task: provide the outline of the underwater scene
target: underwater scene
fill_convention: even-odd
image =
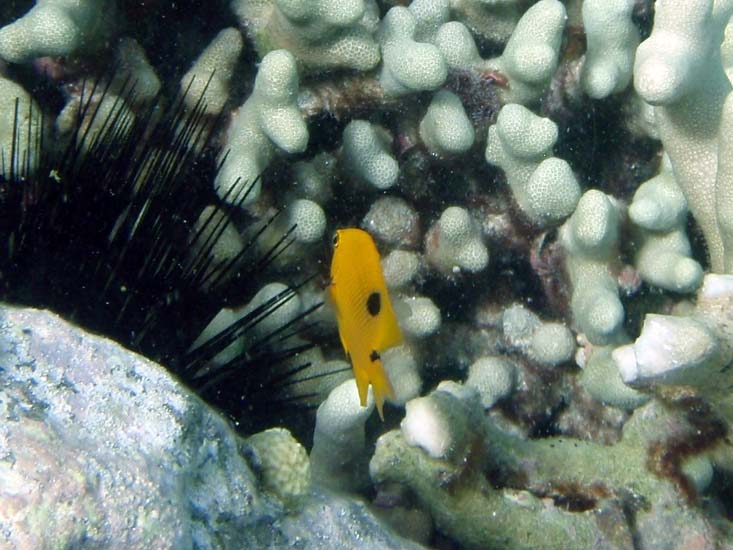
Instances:
[[[117,549],[733,549],[733,0],[0,0],[0,549]]]

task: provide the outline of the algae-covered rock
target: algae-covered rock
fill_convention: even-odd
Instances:
[[[324,548],[419,548],[386,531],[363,503],[304,485],[307,455],[285,429],[275,432],[274,444],[259,449],[259,477],[252,472],[241,450],[246,446],[228,423],[164,369],[108,340],[85,333],[47,312],[3,307],[0,311],[0,548],[92,548],[96,549],[251,548],[319,547]],[[250,438],[250,449],[273,434]],[[282,499],[298,506],[284,508]],[[267,486],[270,492],[260,492],[259,483]]]

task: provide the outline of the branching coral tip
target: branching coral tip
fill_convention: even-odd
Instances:
[[[372,385],[379,415],[383,420],[383,405],[385,397],[393,398],[394,393],[381,361],[379,353],[402,342],[402,337],[388,293],[381,267],[379,253],[370,234],[360,229],[350,228],[337,231],[334,237],[334,252],[331,267],[330,295],[336,312],[340,340],[352,366],[358,389],[361,406],[366,406],[368,386]]]

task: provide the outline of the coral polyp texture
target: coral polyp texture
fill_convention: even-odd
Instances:
[[[39,0],[31,10],[21,17],[0,29],[0,57],[12,63],[22,63],[46,56],[60,56],[64,57],[77,53],[83,49],[91,50],[103,48],[105,36],[110,30],[112,23],[111,19],[116,8],[114,0]]]
[[[321,71],[339,68],[361,70],[373,69],[380,61],[380,52],[373,34],[379,18],[378,8],[374,0],[234,0],[232,7],[262,56],[275,49],[288,49],[308,71]]]
[[[0,248],[0,293],[38,307],[21,283],[38,280],[59,266],[15,274],[18,250],[38,258],[52,250],[27,246],[88,192],[91,208],[123,197],[91,220],[107,220],[110,238],[93,255],[100,274],[110,265],[134,266],[135,282],[151,271],[165,279],[185,268],[161,299],[174,302],[191,293],[203,299],[170,319],[131,304],[142,325],[119,327],[134,343],[162,324],[158,344],[173,336],[186,342],[170,369],[193,364],[184,379],[206,399],[226,394],[226,411],[243,431],[273,428],[243,440],[242,448],[263,491],[294,515],[321,489],[364,498],[387,525],[431,548],[732,548],[733,526],[733,211],[733,0],[228,0],[214,4],[101,0],[0,2],[0,230],[8,239]],[[403,341],[378,354],[392,390],[377,418],[372,395],[362,407],[328,297],[333,233],[349,226],[371,234]],[[72,190],[87,161],[101,177],[111,173],[129,183],[123,194],[110,185],[56,194],[60,205],[46,205],[47,189]],[[164,106],[179,114],[163,139],[150,140],[142,122],[164,119]],[[119,257],[101,253],[128,236],[156,234],[142,260],[135,260],[140,249],[121,242]],[[122,140],[139,163],[113,167],[114,144]],[[101,286],[134,298],[137,290],[112,278]],[[258,392],[228,394],[225,374]],[[0,441],[0,461],[12,456],[12,442]],[[174,180],[176,193],[155,184],[161,177]],[[298,407],[295,420],[279,413],[285,404]],[[73,227],[80,235],[88,232],[83,214]],[[83,302],[109,305],[105,294]],[[349,269],[360,277],[359,253]],[[281,361],[271,369],[259,353]],[[381,306],[369,300],[364,315]],[[64,246],[74,252],[73,231]]]

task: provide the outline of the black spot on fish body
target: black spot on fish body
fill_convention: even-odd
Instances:
[[[373,363],[374,362],[380,359],[380,355],[379,354],[376,350],[372,350],[371,354],[370,355],[370,359]]]
[[[366,304],[367,310],[371,316],[376,317],[379,313],[381,309],[381,296],[379,292],[372,292],[368,297]]]

